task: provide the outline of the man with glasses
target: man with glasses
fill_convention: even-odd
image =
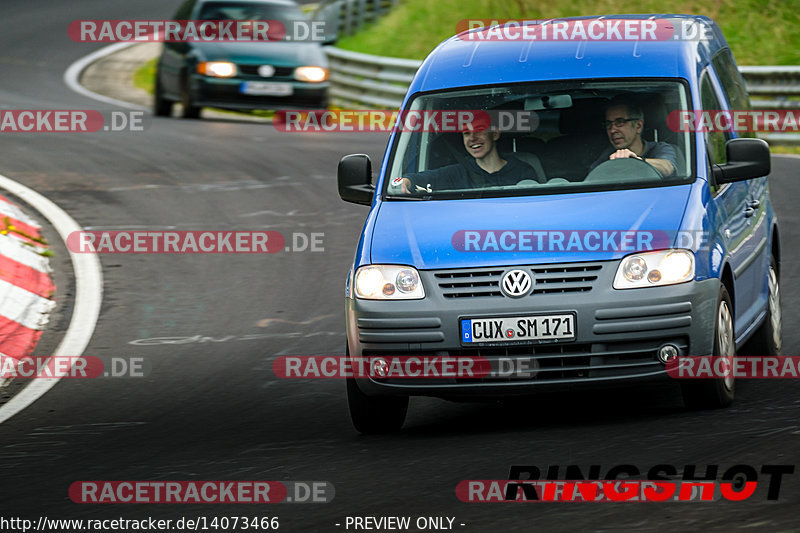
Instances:
[[[664,176],[674,175],[677,167],[677,153],[675,147],[665,142],[654,142],[643,140],[641,134],[644,125],[643,114],[640,108],[628,99],[621,97],[615,97],[606,106],[604,123],[608,138],[612,146],[603,152],[590,167],[590,171],[602,163],[611,159],[630,158],[638,159],[647,163],[656,169]]]

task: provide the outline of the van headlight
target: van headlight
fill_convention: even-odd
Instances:
[[[355,278],[355,290],[357,298],[376,300],[421,299],[425,296],[423,286],[417,270],[413,267],[393,265],[369,265],[358,268]]]
[[[614,289],[623,289],[670,285],[691,281],[695,275],[695,263],[694,254],[688,250],[672,249],[667,250],[633,254],[623,258],[617,270],[613,284]]]

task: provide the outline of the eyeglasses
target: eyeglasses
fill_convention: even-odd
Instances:
[[[609,129],[612,125],[618,128],[620,128],[624,126],[626,122],[635,121],[640,119],[636,118],[618,118],[613,121],[606,120],[602,122],[605,128]]]

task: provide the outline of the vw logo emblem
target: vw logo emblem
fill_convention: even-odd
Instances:
[[[269,65],[262,65],[258,67],[258,74],[262,77],[270,77],[274,75],[275,73],[275,69],[273,66]]]
[[[522,270],[513,270],[506,273],[501,280],[501,288],[505,295],[515,298],[521,297],[526,295],[530,292],[532,285],[532,280],[530,275],[526,272]]]

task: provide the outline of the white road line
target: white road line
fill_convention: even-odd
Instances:
[[[92,63],[97,60],[125,48],[140,43],[134,42],[120,42],[104,47],[88,55],[81,58],[74,62],[68,67],[63,76],[63,81],[71,90],[88,97],[105,103],[130,109],[149,111],[149,108],[98,94],[83,87],[79,82],[79,78],[82,71]]]
[[[100,312],[102,302],[103,282],[101,266],[98,256],[94,254],[76,254],[68,251],[71,259],[75,276],[75,297],[71,320],[62,340],[54,352],[54,356],[77,356],[82,355],[92,337]],[[49,221],[65,242],[70,233],[82,230],[77,222],[53,202],[35,191],[7,177],[0,175],[0,188],[7,190],[29,204]],[[59,381],[60,377],[31,380],[29,384],[8,402],[0,407],[0,423],[4,422],[27,407],[42,396]],[[66,367],[61,375],[66,375]]]

